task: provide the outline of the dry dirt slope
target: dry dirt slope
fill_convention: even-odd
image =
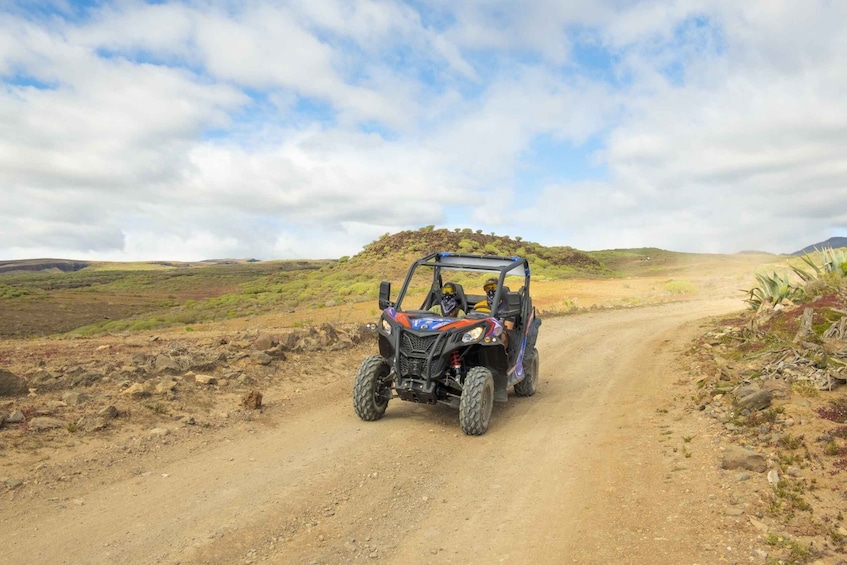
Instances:
[[[735,472],[719,470],[720,447],[714,422],[691,409],[687,352],[693,338],[704,331],[702,319],[739,309],[738,300],[696,302],[626,310],[603,311],[545,320],[539,344],[542,361],[540,392],[531,399],[511,397],[506,405],[496,407],[490,432],[478,438],[463,436],[454,410],[392,401],[385,418],[375,424],[358,421],[350,404],[353,360],[371,352],[368,346],[318,361],[314,380],[286,384],[284,374],[265,385],[266,410],[260,414],[243,413],[219,427],[214,411],[204,416],[206,427],[174,421],[154,432],[144,426],[67,447],[43,448],[25,470],[23,484],[2,494],[0,501],[0,541],[6,561],[25,563],[495,563],[765,563],[770,548],[756,527],[769,486],[762,475],[741,482]]]

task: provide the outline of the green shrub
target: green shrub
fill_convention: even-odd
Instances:
[[[471,253],[479,248],[479,244],[475,241],[468,239],[461,239],[458,245],[458,251],[462,253]]]
[[[493,243],[489,243],[484,246],[484,249],[485,253],[495,255],[501,255],[503,254],[501,250]]]
[[[692,294],[696,293],[696,288],[690,281],[684,280],[671,280],[665,284],[665,290],[674,295]]]
[[[0,299],[9,299],[29,295],[30,293],[28,290],[14,287],[9,285],[0,284]]]

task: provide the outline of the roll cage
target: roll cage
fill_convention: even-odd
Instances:
[[[379,302],[380,309],[392,307],[401,312],[412,310],[425,310],[435,303],[440,292],[441,286],[446,282],[453,282],[444,274],[454,271],[489,273],[497,278],[498,282],[491,312],[483,314],[471,312],[466,313],[471,317],[518,318],[527,313],[522,311],[529,305],[525,297],[530,297],[530,270],[528,261],[521,257],[506,257],[445,252],[436,252],[415,261],[410,268],[395,301],[390,300],[391,287],[388,281],[380,283]],[[430,288],[422,305],[411,309],[404,308],[403,303],[406,298],[415,275],[422,268],[432,269],[432,279]],[[507,276],[523,277],[523,284],[517,292],[512,292],[505,283]],[[472,306],[473,302],[484,300],[486,295],[466,294],[468,306]]]

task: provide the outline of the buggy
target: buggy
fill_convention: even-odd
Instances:
[[[532,396],[537,390],[539,374],[539,355],[535,346],[541,320],[537,318],[530,294],[530,268],[526,258],[437,252],[423,257],[412,264],[395,300],[391,302],[391,284],[387,280],[379,284],[379,307],[382,311],[379,322],[367,325],[378,334],[379,354],[364,358],[355,377],[353,402],[356,413],[364,421],[374,421],[382,418],[391,399],[396,397],[406,401],[429,404],[445,404],[458,409],[461,429],[467,435],[482,435],[488,430],[494,401],[507,402],[509,386],[517,396]],[[442,285],[453,282],[457,299],[465,316],[449,317],[429,310],[439,302]],[[466,294],[462,283],[482,287],[480,278],[495,277],[498,283],[490,309],[477,309],[485,302],[486,294]],[[514,292],[506,285],[514,282],[521,286]]]

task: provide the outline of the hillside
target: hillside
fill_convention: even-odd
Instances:
[[[564,269],[563,274],[567,271],[600,274],[609,273],[600,261],[583,252],[568,246],[545,246],[524,240],[520,237],[499,236],[492,234],[483,234],[482,230],[460,229],[434,229],[428,226],[419,230],[408,230],[393,234],[386,234],[376,241],[368,245],[355,257],[387,259],[411,259],[438,251],[447,251],[463,253],[526,257],[536,268],[556,267]]]
[[[835,249],[840,248],[847,247],[847,237],[831,237],[825,241],[807,246],[800,250],[792,253],[790,255],[799,256],[809,253],[813,253],[814,251],[826,248],[831,248]]]
[[[62,259],[57,259],[41,258],[43,259],[20,260],[0,261],[0,274],[11,273],[49,271],[74,272],[89,267],[92,263],[85,261],[78,261]]]
[[[92,264],[78,270],[65,272],[60,269],[17,270],[0,274],[0,337],[26,337],[70,332],[93,333],[112,331],[133,331],[253,315],[266,309],[264,304],[251,293],[250,285],[280,274],[298,272],[297,278],[331,263],[327,261],[270,261],[261,263],[208,264],[180,267],[151,263],[114,263]],[[45,262],[32,261],[28,266],[45,266]],[[53,259],[57,265],[70,263]],[[28,262],[16,262],[20,266]]]

